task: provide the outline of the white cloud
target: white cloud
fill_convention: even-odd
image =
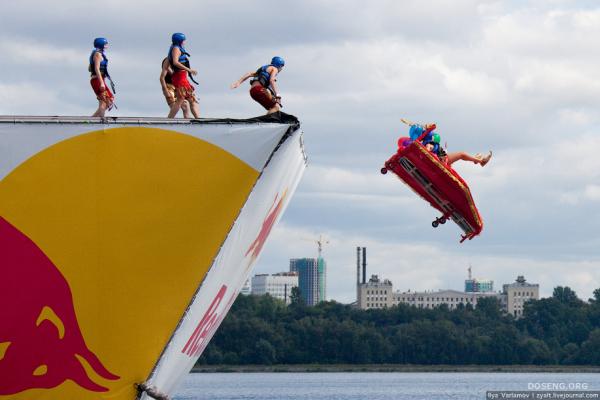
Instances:
[[[51,45],[43,42],[30,39],[21,39],[4,37],[0,39],[0,51],[3,55],[3,62],[10,62],[14,68],[21,68],[25,65],[54,65],[59,64],[62,68],[66,65],[75,66],[86,66],[85,61],[82,62],[82,54],[74,49],[67,46]]]
[[[505,102],[507,94],[504,83],[499,79],[491,77],[482,72],[460,68],[451,69],[440,62],[439,69],[444,78],[444,83],[449,95],[454,97],[458,101],[479,104]]]
[[[583,128],[597,122],[597,115],[595,110],[580,109],[573,109],[567,108],[559,111],[559,117],[562,123],[566,125],[575,125]]]
[[[70,110],[70,115],[80,115],[85,114],[87,110],[79,107],[66,107],[63,100],[54,88],[50,88],[43,86],[29,83],[9,84],[0,83],[0,114],[11,115],[51,115],[66,109]]]
[[[592,184],[591,185],[587,185],[584,192],[586,197],[587,198],[593,201],[600,201],[600,185]]]
[[[309,191],[347,193],[350,194],[364,194],[368,195],[377,194],[397,194],[397,181],[389,179],[381,179],[381,173],[377,170],[370,171],[358,170],[352,170],[335,167],[334,168],[318,165],[311,165],[306,172],[308,178],[304,190]]]
[[[376,1],[287,2],[175,1],[172,6],[185,12],[178,19],[165,21],[164,4],[156,0],[144,3],[110,0],[102,5],[111,18],[99,18],[93,4],[73,0],[53,2],[51,7],[39,1],[27,0],[7,4],[1,34],[0,114],[91,114],[98,105],[88,83],[87,62],[93,36],[107,35],[110,41],[111,72],[117,81],[119,110],[110,115],[163,115],[167,112],[158,83],[159,61],[165,56],[171,32],[183,29],[188,36],[193,65],[199,69],[201,113],[206,116],[248,117],[264,111],[248,97],[247,86],[231,92],[227,86],[242,74],[267,62],[274,54],[285,56],[287,64],[279,79],[286,112],[297,115],[303,123],[310,166],[272,243],[281,243],[276,251],[268,245],[264,268],[286,268],[288,257],[315,253],[312,243],[294,244],[285,235],[331,233],[332,239],[326,252],[334,279],[330,279],[332,297],[349,300],[353,295],[353,246],[368,245],[373,274],[378,270],[401,288],[461,287],[464,269],[470,261],[477,270],[501,283],[522,273],[548,287],[566,282],[584,292],[597,283],[593,257],[600,243],[597,232],[600,171],[600,129],[597,105],[600,100],[600,58],[594,50],[600,29],[600,9],[568,1]],[[399,118],[436,122],[451,151],[462,150],[474,153],[494,149],[494,159],[484,168],[462,163],[455,168],[467,180],[486,223],[482,236],[458,247],[458,228],[452,226],[432,232],[429,222],[437,213],[393,176],[380,176],[379,167],[395,150],[395,139],[406,131]],[[270,22],[257,27],[255,20]]]

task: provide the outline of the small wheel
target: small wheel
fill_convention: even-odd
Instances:
[[[386,174],[388,172],[387,168],[383,167],[382,169],[381,167],[381,171],[380,169],[381,174]]]
[[[432,222],[432,226],[433,228],[437,228],[439,225],[439,224],[438,220],[436,220]]]
[[[445,224],[447,220],[446,218],[441,218],[439,221],[440,224]]]

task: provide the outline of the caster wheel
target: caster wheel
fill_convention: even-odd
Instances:
[[[439,222],[436,220],[432,222],[432,226],[433,228],[437,228],[439,226]]]
[[[380,174],[386,174],[388,172],[387,168],[383,167],[385,168],[381,168],[380,172],[382,173]]]

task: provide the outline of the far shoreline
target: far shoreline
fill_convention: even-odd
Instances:
[[[296,373],[323,372],[429,372],[446,372],[485,373],[497,372],[502,373],[600,373],[600,366],[560,365],[423,365],[401,364],[277,364],[275,365],[198,365],[193,367],[190,373],[253,373],[264,372],[273,373],[278,372],[287,373],[292,372]]]

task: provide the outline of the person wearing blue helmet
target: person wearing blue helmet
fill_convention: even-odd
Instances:
[[[484,166],[489,162],[492,156],[492,150],[485,156],[478,152],[475,156],[463,151],[453,152],[447,153],[440,143],[441,139],[439,133],[435,132],[436,124],[428,124],[422,125],[411,122],[404,119],[400,120],[409,126],[409,142],[414,141],[421,137],[421,142],[426,149],[438,157],[439,160],[448,165],[451,165],[455,162],[460,160],[464,161],[468,161]]]
[[[174,33],[172,36],[172,44],[169,50],[167,58],[170,66],[173,71],[171,78],[172,83],[175,88],[175,100],[171,105],[170,111],[167,118],[174,118],[182,106],[184,101],[188,102],[191,108],[191,112],[195,118],[199,118],[199,111],[198,102],[194,93],[194,89],[188,80],[188,77],[197,84],[193,77],[198,72],[191,68],[189,60],[190,54],[185,50],[184,45],[186,38],[185,34],[181,33]]]
[[[106,110],[112,109],[114,102],[114,95],[106,86],[105,78],[110,78],[108,71],[108,60],[106,56],[105,51],[108,46],[108,40],[105,38],[96,38],[94,41],[94,48],[91,53],[89,59],[89,65],[88,69],[91,74],[90,83],[95,94],[99,102],[98,108],[91,117],[104,117]]]
[[[281,105],[281,97],[278,90],[276,82],[276,77],[285,65],[285,61],[281,57],[275,56],[272,59],[270,64],[262,66],[255,71],[246,73],[238,80],[231,85],[231,89],[235,89],[248,79],[252,78],[250,82],[251,86],[250,91],[250,96],[267,110],[267,114],[269,114],[280,111]]]

